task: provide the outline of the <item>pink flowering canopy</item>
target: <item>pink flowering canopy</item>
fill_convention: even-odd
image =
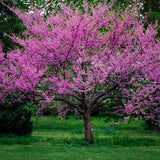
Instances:
[[[146,29],[144,29],[143,20],[138,18],[138,10],[135,6],[132,11],[114,12],[111,4],[100,4],[95,7],[89,7],[85,3],[83,12],[77,9],[73,10],[70,7],[63,5],[62,10],[55,13],[54,10],[47,19],[40,10],[32,8],[27,13],[16,9],[11,9],[23,22],[27,29],[23,34],[23,38],[12,36],[12,40],[21,45],[23,49],[18,49],[7,54],[7,60],[4,60],[2,50],[0,56],[4,64],[1,65],[0,72],[1,77],[0,82],[0,88],[3,88],[4,93],[9,93],[18,90],[24,93],[37,92],[49,102],[53,100],[59,100],[67,103],[69,107],[77,109],[84,117],[84,121],[89,119],[92,112],[100,103],[109,98],[121,98],[125,104],[126,109],[124,113],[136,112],[134,108],[143,107],[149,107],[154,104],[155,106],[159,102],[160,68],[160,42],[155,38],[156,34],[156,25],[151,25]],[[116,90],[120,90],[120,94],[116,95]],[[85,126],[87,137],[87,126]],[[91,139],[84,137],[91,142]],[[155,111],[159,113],[158,109]]]

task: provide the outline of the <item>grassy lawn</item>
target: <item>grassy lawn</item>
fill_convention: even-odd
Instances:
[[[129,124],[127,123],[122,125],[116,126],[111,126],[104,122],[104,118],[92,117],[92,126],[93,130],[94,144],[90,145],[84,141],[84,134],[83,123],[82,119],[75,120],[75,117],[70,117],[66,120],[61,121],[54,117],[39,117],[39,127],[37,130],[35,127],[35,119],[33,116],[34,125],[32,136],[27,136],[23,137],[13,136],[9,137],[4,135],[0,137],[0,160],[160,160],[160,133],[148,131],[141,126],[143,122],[141,121],[136,121],[132,120]]]

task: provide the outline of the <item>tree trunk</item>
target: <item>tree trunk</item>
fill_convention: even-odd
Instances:
[[[36,127],[38,130],[38,115],[36,115]]]
[[[85,114],[83,118],[84,122],[85,136],[85,140],[91,144],[93,143],[92,131],[91,124],[90,114]]]

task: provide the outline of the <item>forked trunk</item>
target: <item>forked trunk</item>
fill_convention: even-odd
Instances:
[[[85,140],[91,144],[93,143],[92,131],[91,124],[90,114],[85,114],[83,118],[84,122],[85,136]]]

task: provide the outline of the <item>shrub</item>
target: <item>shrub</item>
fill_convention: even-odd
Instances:
[[[22,135],[26,135],[31,133],[32,131],[32,123],[31,119],[32,111],[28,105],[26,105],[26,103],[22,102],[24,103],[15,102],[17,103],[7,104],[0,104],[0,133],[11,134]]]

